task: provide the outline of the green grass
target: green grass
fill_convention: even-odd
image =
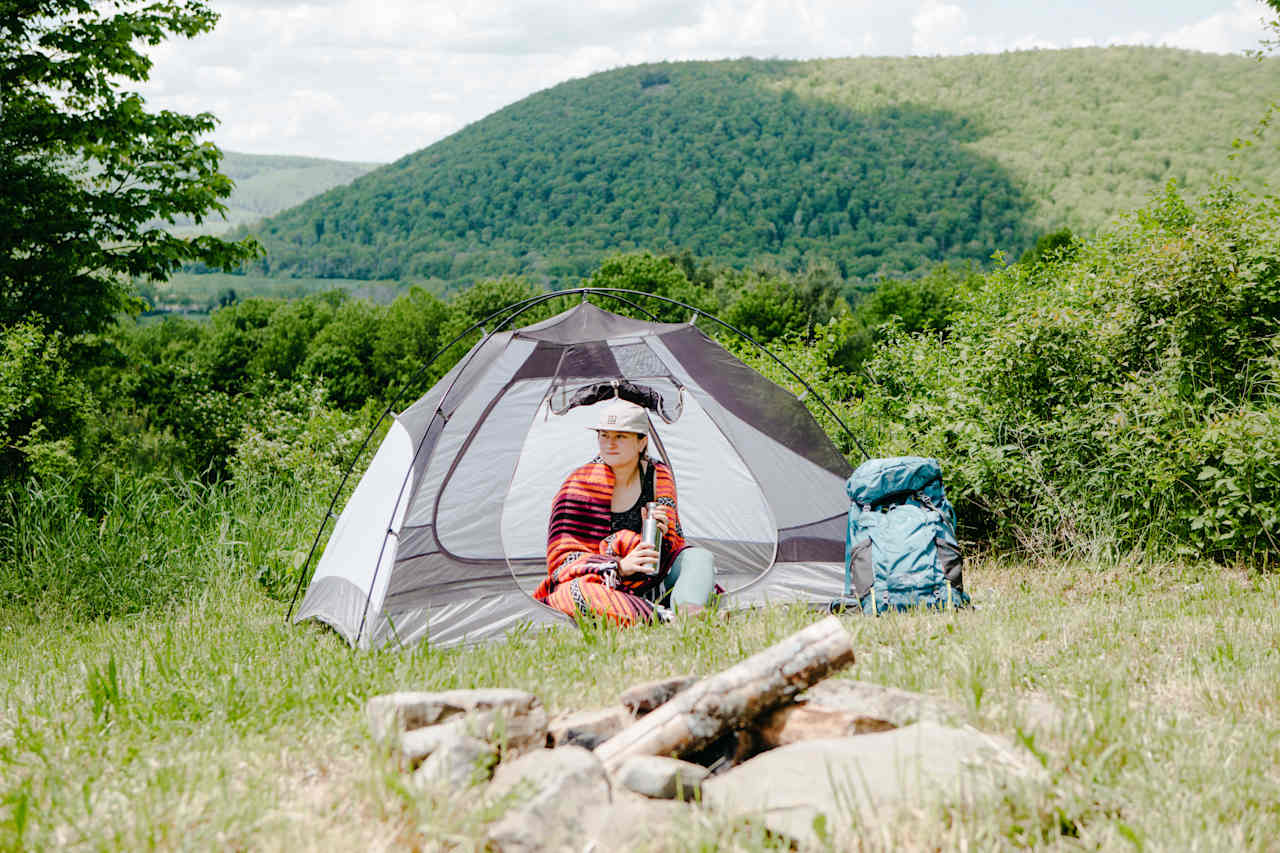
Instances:
[[[244,552],[187,601],[101,621],[75,621],[31,606],[0,611],[0,848],[476,849],[487,817],[473,796],[413,796],[365,734],[360,705],[370,695],[393,690],[509,686],[534,691],[553,711],[608,704],[627,684],[668,674],[718,671],[816,619],[804,610],[776,608],[713,621],[641,629],[533,632],[472,649],[357,653],[320,625],[285,626],[281,601],[263,595]],[[968,580],[980,609],[967,613],[846,618],[859,657],[847,675],[950,699],[978,728],[1026,739],[1044,760],[1052,785],[1014,790],[981,810],[936,807],[909,810],[866,835],[867,849],[1047,848],[1264,850],[1280,839],[1280,627],[1277,578],[1208,566],[1029,566],[984,562],[971,567]],[[699,817],[679,843],[750,850],[772,843],[757,830]],[[1056,707],[1060,724],[1037,724],[1034,707]]]

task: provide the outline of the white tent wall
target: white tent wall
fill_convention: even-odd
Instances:
[[[523,626],[534,628],[574,626],[574,621],[567,616],[538,602],[524,592],[513,587],[509,592],[441,605],[380,614],[375,622],[372,614],[360,643],[361,648],[379,648],[390,645],[406,647],[425,641],[442,648],[496,639]]]
[[[771,508],[778,529],[808,524],[828,516],[832,507],[848,507],[844,479],[817,465],[741,420],[719,404],[711,394],[697,383],[660,339],[652,340],[653,347],[675,376],[725,435],[764,492],[774,498]],[[796,483],[802,483],[804,488],[796,488]]]
[[[545,557],[551,504],[557,491],[567,475],[594,455],[592,435],[587,428],[595,422],[596,412],[592,407],[573,408],[562,415],[552,414],[546,403],[539,406],[522,443],[519,460],[506,494],[501,516],[500,535],[507,554],[512,558],[541,558]],[[534,584],[525,586],[527,592],[533,592]]]
[[[398,415],[399,419],[414,436],[420,438],[425,432],[427,426],[439,411],[451,412],[460,397],[465,396],[474,378],[484,373],[492,362],[503,350],[510,336],[509,332],[481,339],[464,355],[420,398]]]
[[[541,518],[541,546],[531,550],[504,550],[503,521],[511,512],[506,501],[512,481],[502,474],[519,470],[524,454],[529,450],[525,432],[535,420],[535,416],[550,384],[550,379],[533,379],[515,383],[505,392],[475,433],[441,490],[437,512],[437,536],[443,548],[457,557],[505,561],[509,558],[540,558],[545,553],[546,517]],[[535,451],[544,457],[567,453],[571,459],[573,451],[549,442]],[[537,513],[525,516],[527,526],[534,526]]]
[[[777,543],[777,525],[766,498],[738,452],[703,409],[695,396],[686,393],[681,417],[671,424],[658,424],[657,430],[669,457],[677,487],[680,517],[686,540],[714,552],[724,587],[731,589],[756,577],[772,563]]]
[[[296,622],[312,616],[329,623],[354,645],[368,604],[369,614],[377,616],[390,576],[398,540],[388,532],[399,529],[407,502],[405,498],[412,485],[411,470],[415,448],[410,434],[399,421],[393,420],[386,435],[339,517],[316,570],[311,586],[296,615]]]
[[[469,387],[470,391],[451,414],[431,453],[423,478],[414,494],[405,523],[416,526],[434,524],[437,495],[459,452],[489,405],[509,381],[512,375],[527,358],[535,346],[534,342],[508,337],[503,351]]]
[[[754,581],[731,594],[729,605],[733,608],[768,604],[795,602],[824,605],[843,593],[843,563],[817,562],[776,562]]]

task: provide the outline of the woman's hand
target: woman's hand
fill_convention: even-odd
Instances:
[[[658,571],[658,552],[652,546],[642,543],[634,548],[625,556],[619,560],[619,571],[621,575],[626,576],[637,574],[653,575]]]
[[[667,533],[669,524],[668,519],[668,514],[669,508],[664,505],[657,505],[653,511],[653,516],[656,520],[660,533],[660,537],[665,537]],[[649,514],[648,506],[642,508],[642,517],[647,518]]]

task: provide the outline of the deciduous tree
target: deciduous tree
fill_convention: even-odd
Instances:
[[[184,263],[195,262],[225,269],[251,258],[258,250],[252,239],[234,243],[208,236],[178,237],[165,228],[181,216],[197,221],[222,212],[233,183],[218,170],[221,153],[212,143],[199,140],[217,124],[213,115],[150,110],[133,86],[146,80],[152,65],[144,50],[171,36],[192,37],[213,27],[218,16],[200,0],[0,0],[0,326],[29,317],[69,334],[101,328],[130,301],[132,277],[161,280]]]

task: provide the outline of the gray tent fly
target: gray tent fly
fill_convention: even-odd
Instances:
[[[611,295],[600,289],[578,289],[528,300],[526,306],[569,293],[583,293],[580,305],[532,326],[487,334],[423,396],[392,419],[389,429],[334,527],[294,621],[315,618],[331,625],[356,648],[421,642],[443,647],[493,638],[521,624],[571,623],[567,617],[535,600],[531,594],[545,575],[546,531],[552,500],[565,475],[595,455],[595,444],[586,428],[595,421],[594,404],[620,395],[649,408],[654,450],[674,471],[685,538],[715,553],[724,609],[792,600],[823,606],[843,592],[844,541],[848,503],[844,483],[852,468],[799,400],[734,357],[693,324],[642,321],[610,313],[586,301],[587,294]],[[517,304],[498,328],[525,310]]]

